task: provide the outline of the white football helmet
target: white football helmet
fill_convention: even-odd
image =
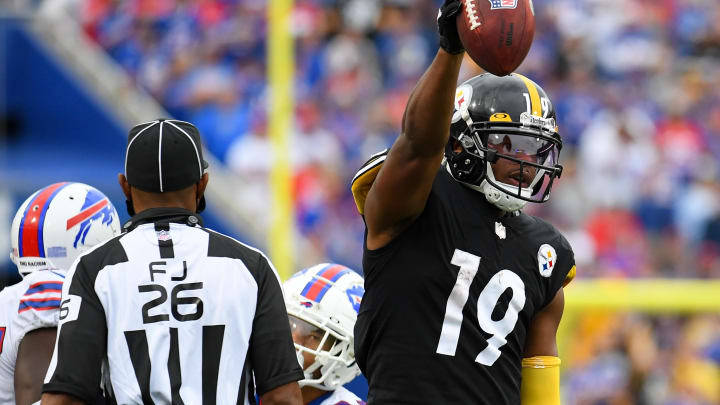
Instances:
[[[283,284],[287,311],[291,321],[296,318],[314,327],[322,337],[316,348],[311,348],[295,343],[298,358],[302,365],[304,352],[312,354],[316,360],[304,370],[305,378],[299,382],[301,386],[311,386],[324,390],[334,390],[355,378],[360,372],[354,356],[354,338],[353,331],[364,290],[364,280],[359,274],[347,267],[336,264],[323,263],[298,272]],[[333,342],[331,347],[327,348],[326,342]],[[318,377],[317,370],[321,371]]]
[[[80,183],[63,182],[50,185],[35,192],[19,208],[14,218],[11,228],[11,249],[10,258],[17,266],[19,272],[23,277],[33,271],[55,269],[68,269],[79,255],[91,247],[110,238],[120,234],[119,217],[113,205],[105,195],[93,187]]]

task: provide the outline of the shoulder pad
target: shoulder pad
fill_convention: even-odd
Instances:
[[[61,299],[62,288],[65,276],[64,272],[52,270],[34,272],[25,277],[23,281],[27,286],[23,294],[19,299],[17,310],[18,316],[14,319],[13,328],[17,332],[18,336],[23,336],[27,333],[36,329],[57,326]]]
[[[369,160],[365,162],[358,172],[354,176],[351,183],[351,189],[358,211],[362,215],[364,215],[364,206],[367,195],[388,153],[389,149],[386,149],[371,156]]]

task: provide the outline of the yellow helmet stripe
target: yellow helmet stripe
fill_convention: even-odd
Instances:
[[[563,283],[563,287],[567,286],[575,277],[576,275],[576,267],[574,264],[573,266],[568,273]]]
[[[537,88],[533,82],[525,76],[515,73],[518,77],[522,79],[526,86],[528,90],[529,95],[531,104],[531,115],[542,117],[542,107],[539,94]]]

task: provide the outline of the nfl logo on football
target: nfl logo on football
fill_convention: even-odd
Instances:
[[[500,9],[515,9],[517,6],[517,1],[519,0],[489,0],[491,5],[491,10]]]

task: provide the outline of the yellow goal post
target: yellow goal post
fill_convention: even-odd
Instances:
[[[720,280],[688,279],[664,279],[576,279],[564,288],[565,302],[565,309],[558,333],[558,345],[561,359],[570,343],[570,336],[580,317],[586,314],[621,312],[637,312],[647,314],[685,315],[707,313],[720,314]]]
[[[292,189],[292,173],[289,159],[290,139],[294,114],[294,44],[291,32],[293,0],[269,0],[267,11],[268,27],[267,46],[268,50],[267,65],[269,96],[267,108],[268,133],[272,146],[272,166],[270,176],[271,197],[270,212],[271,217],[268,241],[270,257],[282,279],[287,279],[294,272],[295,256],[295,245],[294,240],[295,228]]]

